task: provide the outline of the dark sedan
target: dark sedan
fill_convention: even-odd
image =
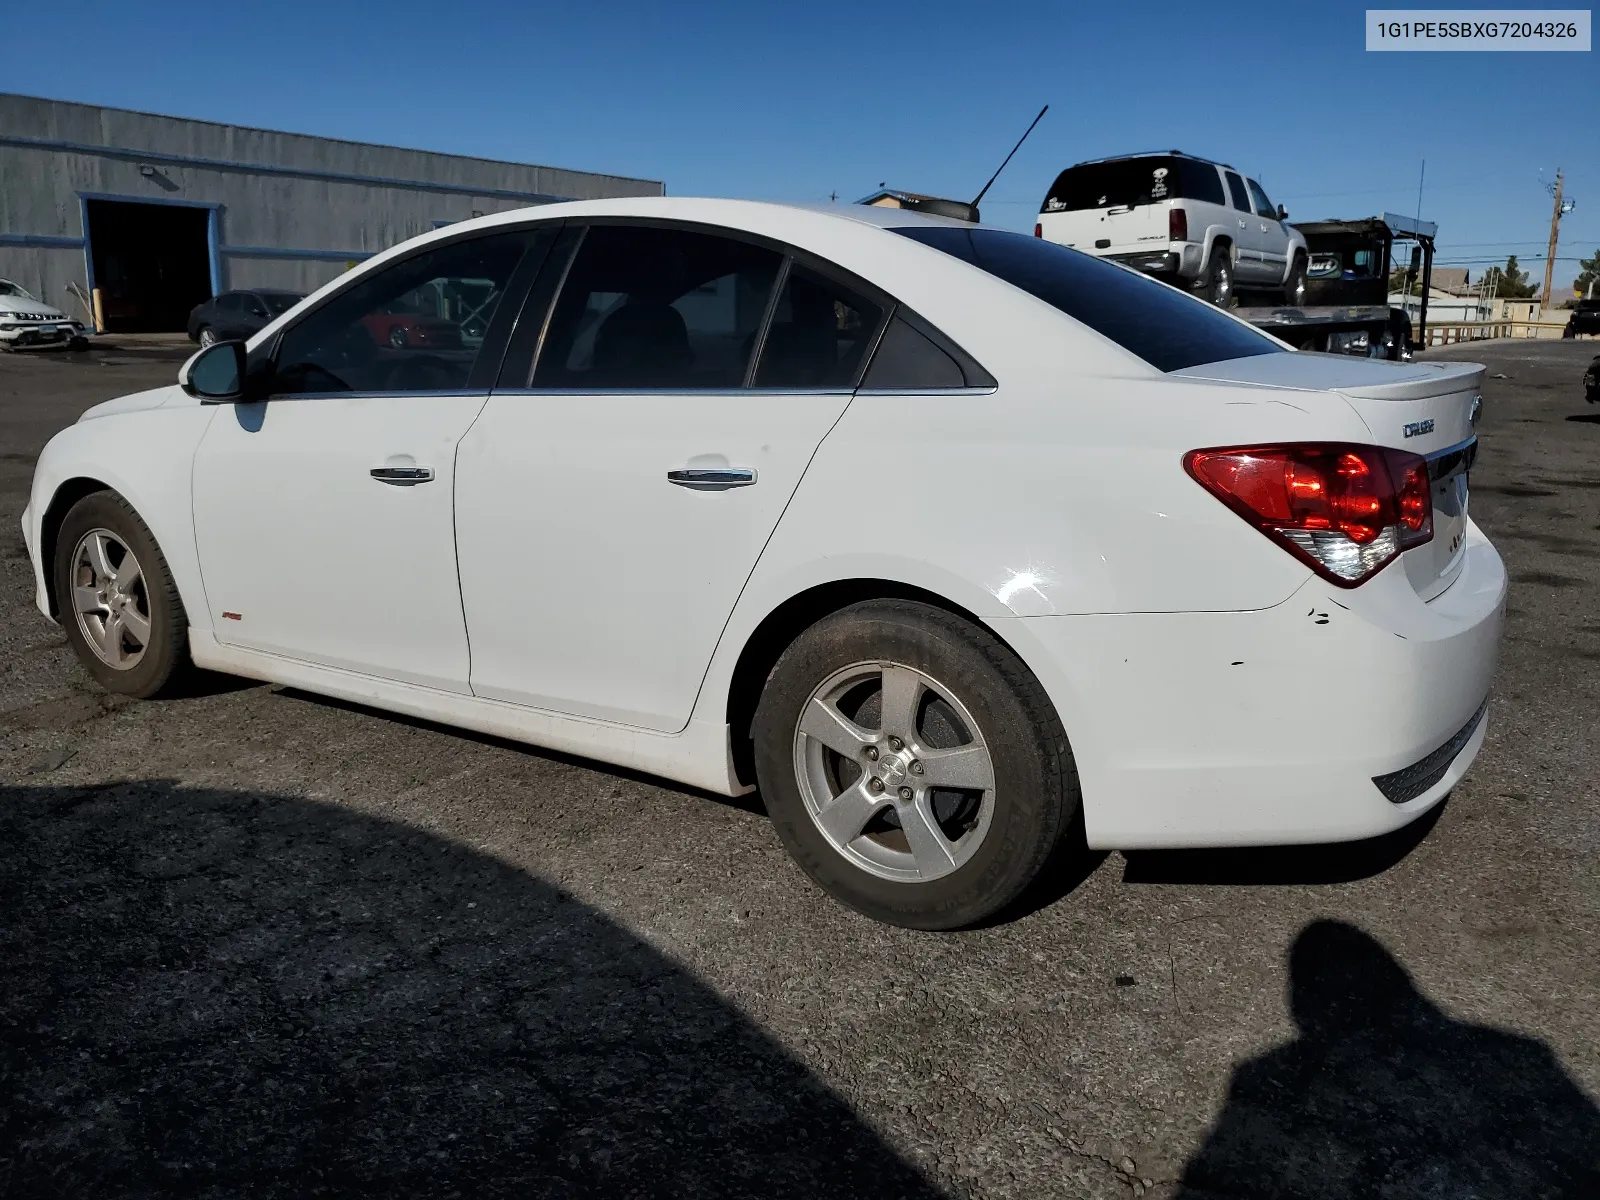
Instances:
[[[192,310],[188,320],[188,336],[204,347],[221,340],[245,339],[256,333],[303,298],[303,294],[284,291],[259,289],[251,291],[230,291],[211,298]]]

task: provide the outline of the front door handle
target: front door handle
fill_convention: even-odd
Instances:
[[[747,468],[718,468],[714,469],[697,468],[670,470],[666,473],[668,481],[675,485],[701,491],[718,491],[753,485],[757,480],[756,470]]]
[[[412,486],[434,480],[433,468],[422,466],[385,466],[370,469],[370,475],[378,481],[395,486]]]

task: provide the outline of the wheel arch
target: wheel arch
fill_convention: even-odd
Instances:
[[[806,629],[835,612],[864,601],[886,599],[917,601],[947,612],[986,630],[1026,663],[1022,655],[975,612],[939,594],[922,587],[886,578],[861,577],[827,581],[808,587],[776,605],[747,635],[735,661],[724,700],[733,768],[739,781],[752,786],[756,783],[751,727],[765,682],[781,654]]]
[[[50,615],[59,621],[61,615],[59,599],[56,593],[55,570],[54,566],[59,532],[67,514],[78,501],[97,492],[108,491],[121,495],[117,489],[100,479],[80,474],[64,480],[58,484],[40,521],[40,561],[43,571],[43,579]]]

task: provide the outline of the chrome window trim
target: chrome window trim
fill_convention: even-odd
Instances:
[[[781,387],[759,388],[732,387],[728,388],[548,388],[498,388],[493,390],[493,396],[647,396],[714,397],[827,396],[849,396],[856,394],[850,387],[816,388],[785,388]]]
[[[385,399],[419,397],[438,398],[467,397],[473,396],[486,397],[491,389],[479,388],[475,389],[431,389],[371,391],[349,391],[298,393],[272,393],[257,401],[247,401],[251,403],[257,403],[282,400],[369,399]]]
[[[920,388],[916,387],[859,389],[856,393],[856,397],[948,396],[988,396],[997,394],[998,386],[944,387],[942,388]]]

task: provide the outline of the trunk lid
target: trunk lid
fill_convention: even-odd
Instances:
[[[1475,433],[1485,368],[1479,364],[1442,362],[1396,363],[1337,355],[1298,352],[1264,355],[1186,368],[1175,375],[1252,386],[1338,392],[1357,412],[1370,430],[1372,444],[1394,447],[1426,458],[1433,490],[1434,531],[1431,541],[1406,552],[1401,558],[1408,580],[1425,601],[1443,592],[1459,573],[1465,548],[1470,472],[1477,450]]]

